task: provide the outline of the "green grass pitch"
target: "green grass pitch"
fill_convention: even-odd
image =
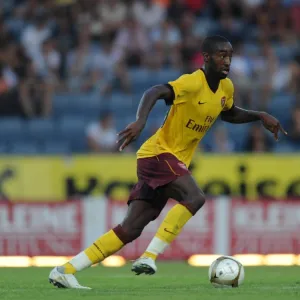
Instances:
[[[184,263],[168,263],[158,262],[158,273],[152,276],[141,275],[136,277],[130,270],[130,264],[120,268],[95,267],[77,274],[77,278],[82,285],[90,286],[94,290],[88,291],[57,289],[48,283],[48,275],[51,268],[0,268],[0,300],[35,300],[40,299],[44,300],[103,299],[130,300],[134,299],[157,300],[181,299],[194,300],[192,299],[215,300],[234,299],[241,300],[253,299],[262,300],[279,300],[300,299],[300,267],[245,267],[245,283],[237,289],[216,289],[208,282],[208,268],[191,267]]]

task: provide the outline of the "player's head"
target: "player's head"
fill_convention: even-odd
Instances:
[[[219,77],[220,80],[226,78],[229,72],[233,50],[231,43],[225,38],[221,36],[215,35],[217,36],[211,36],[204,39],[202,46],[202,53],[204,57],[205,65],[205,69]]]

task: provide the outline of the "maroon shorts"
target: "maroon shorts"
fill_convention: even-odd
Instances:
[[[129,196],[128,204],[133,200],[143,200],[151,202],[154,206],[158,206],[163,208],[169,197],[164,190],[164,186],[173,181],[179,177],[190,173],[187,167],[179,160],[173,155],[169,153],[164,153],[153,157],[145,158],[141,158],[137,160],[137,174],[138,180],[137,184],[133,187]]]

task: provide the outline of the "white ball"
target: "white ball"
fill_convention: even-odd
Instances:
[[[243,265],[239,261],[234,258],[230,256],[222,256],[217,259],[210,265],[209,272],[209,279],[213,286],[219,288],[235,288],[239,286],[243,283],[245,275]]]

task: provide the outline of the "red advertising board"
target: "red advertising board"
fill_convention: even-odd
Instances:
[[[20,203],[16,204],[4,202],[0,203],[0,256],[5,255],[24,255],[28,256],[41,255],[72,255],[76,254],[82,249],[83,233],[83,228],[82,206],[80,201],[71,201],[73,202],[53,203]]]
[[[170,247],[159,257],[163,259],[172,259],[176,260],[181,259],[186,259],[191,255],[197,253],[201,253],[205,254],[213,252],[213,236],[214,232],[213,228],[214,222],[214,218],[213,201],[207,201],[201,211],[188,221],[180,235],[175,239]],[[151,222],[144,230],[142,234],[138,239],[131,243],[126,245],[120,252],[120,255],[122,255],[128,259],[135,259],[141,255],[144,252],[152,238],[153,238],[163,219],[172,206],[176,205],[176,202],[170,201],[166,206],[160,216],[156,220]],[[107,230],[115,226],[121,222],[126,214],[127,208],[127,204],[120,202],[115,202],[111,201],[108,203],[107,212]]]
[[[230,215],[229,217],[230,223],[229,231],[230,239],[230,254],[257,253],[263,254],[274,253],[300,253],[300,202],[278,201],[269,202],[265,201],[250,202],[236,201],[231,201]]]
[[[180,234],[160,258],[167,259],[185,259],[194,254],[224,254],[229,255],[254,253],[259,254],[300,253],[300,202],[294,201],[258,201],[254,202],[235,200],[224,197],[213,200],[208,200],[201,210],[189,220]],[[0,256],[12,255],[33,256],[37,255],[58,256],[70,256],[75,255],[87,247],[103,233],[121,223],[127,211],[127,206],[124,202],[110,201],[106,199],[92,198],[79,201],[69,201],[57,203],[16,203],[0,202]],[[148,224],[139,238],[133,242],[126,245],[119,253],[128,259],[136,259],[144,252],[168,212],[176,202],[170,201],[157,219]]]

